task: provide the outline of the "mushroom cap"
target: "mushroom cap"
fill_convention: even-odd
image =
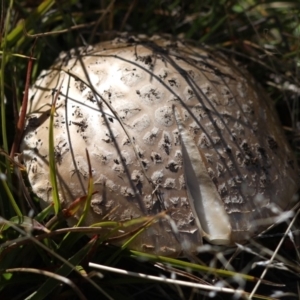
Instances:
[[[125,221],[166,211],[166,217],[162,217],[146,229],[130,243],[129,248],[161,255],[177,256],[183,251],[197,252],[203,237],[213,244],[230,245],[243,242],[267,228],[276,216],[288,208],[297,189],[297,169],[295,160],[270,101],[247,73],[219,53],[207,47],[196,47],[186,43],[158,37],[124,37],[63,53],[52,67],[42,73],[32,88],[27,113],[27,124],[21,148],[32,189],[41,199],[43,206],[52,202],[49,168],[49,150],[54,151],[55,155],[60,199],[65,208],[77,198],[87,194],[88,178],[88,165],[85,152],[87,148],[90,156],[95,190],[85,224],[90,225],[106,220]],[[58,91],[54,121],[54,149],[49,149],[48,138],[50,107]],[[124,241],[117,231],[112,242],[120,246]],[[82,208],[75,217],[80,217]],[[99,228],[100,233],[106,231]]]

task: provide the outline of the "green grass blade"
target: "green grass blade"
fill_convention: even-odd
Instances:
[[[88,191],[87,197],[85,201],[85,204],[83,212],[77,224],[77,228],[78,227],[82,225],[87,215],[90,208],[91,201],[93,194],[93,188],[94,188],[93,184],[93,180],[91,164],[89,154],[87,148],[86,150],[86,154],[88,163],[89,171]]]
[[[4,39],[5,44],[7,42],[9,48],[13,47],[17,42],[24,38],[24,33],[23,29],[25,25],[26,30],[27,29],[34,27],[36,20],[41,20],[45,13],[50,10],[50,8],[54,5],[55,1],[53,0],[45,0],[34,10],[30,16],[28,16],[24,22],[21,22],[8,34],[7,39]],[[11,3],[13,2],[12,0]]]
[[[237,276],[245,281],[256,282],[259,280],[257,277],[249,275],[228,270],[214,268],[184,261],[178,259],[167,257],[162,256],[158,256],[137,251],[130,250],[134,257],[137,257],[152,261],[156,263],[157,262],[165,263],[170,265],[184,269],[190,270],[217,275],[221,277],[235,277]],[[274,285],[270,282],[262,279],[262,283],[270,285]]]
[[[89,170],[88,193],[84,200],[85,203],[83,211],[76,225],[76,227],[80,227],[83,223],[85,219],[90,208],[91,200],[94,193],[93,188],[93,180],[91,164],[89,154],[87,149],[86,148],[86,153],[89,169]],[[69,232],[64,238],[61,243],[60,246],[62,248],[66,248],[66,247],[70,248],[81,236],[81,234],[77,234],[73,235]]]
[[[223,18],[222,18],[211,28],[210,29],[209,33],[205,34],[199,41],[200,43],[204,42],[208,39],[209,39],[210,36],[214,34],[213,33],[217,31],[220,27],[225,22],[228,17],[226,14]]]
[[[51,205],[48,206],[35,216],[35,220],[39,221],[37,222],[41,222],[43,221],[50,215],[52,210],[53,210],[53,206]]]
[[[14,197],[11,192],[7,183],[6,178],[2,178],[2,176],[0,179],[8,197],[11,204],[14,210],[18,217],[22,217],[22,213],[19,208],[14,198]]]
[[[3,146],[4,150],[8,153],[9,152],[7,139],[6,118],[6,111],[5,107],[6,105],[6,101],[4,93],[4,85],[5,87],[4,80],[5,68],[7,61],[6,50],[7,46],[8,34],[8,29],[11,16],[11,12],[13,4],[13,0],[11,0],[7,11],[4,29],[4,36],[2,40],[1,47],[2,51],[1,66],[0,83],[1,91],[1,122],[2,132]]]

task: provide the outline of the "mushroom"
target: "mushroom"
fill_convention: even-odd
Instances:
[[[178,256],[184,251],[196,252],[204,238],[212,244],[223,245],[232,245],[245,242],[268,227],[274,218],[290,207],[297,188],[297,168],[295,160],[270,101],[245,70],[212,49],[156,36],[151,38],[124,36],[113,40],[63,53],[49,70],[43,71],[32,88],[27,113],[27,123],[21,147],[33,192],[40,198],[43,206],[49,205],[52,201],[49,173],[49,150],[55,154],[59,194],[62,205],[66,207],[76,199],[87,194],[89,166],[85,154],[87,148],[90,157],[95,191],[84,225],[90,225],[106,220],[125,221],[146,216],[153,216],[165,210],[165,215],[149,226],[129,244],[129,248],[160,255]],[[54,121],[54,149],[49,149],[48,137],[50,106],[58,92]],[[115,232],[111,243],[119,245],[125,242],[121,232]],[[76,214],[75,219],[80,217],[82,209]],[[99,233],[107,232],[99,227]]]

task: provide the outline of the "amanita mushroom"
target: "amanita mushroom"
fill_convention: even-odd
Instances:
[[[54,150],[58,176],[60,200],[65,207],[77,198],[87,194],[88,166],[85,153],[87,148],[91,159],[95,190],[85,224],[89,225],[105,220],[124,221],[165,211],[169,217],[163,217],[143,231],[128,247],[156,254],[177,256],[184,250],[194,252],[202,243],[203,237],[213,244],[226,245],[244,242],[270,225],[270,219],[288,209],[297,188],[296,163],[271,103],[242,68],[238,67],[220,54],[208,48],[195,47],[185,43],[162,38],[125,37],[63,53],[51,69],[43,72],[32,88],[27,114],[27,125],[22,144],[23,155],[32,189],[45,205],[52,202],[49,174],[49,147],[48,138],[50,106],[58,91],[54,123]],[[124,239],[114,239],[116,244],[124,243]]]

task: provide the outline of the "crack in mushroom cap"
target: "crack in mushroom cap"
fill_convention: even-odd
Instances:
[[[88,165],[85,156],[85,148],[89,151],[94,181],[94,190],[100,191],[93,196],[90,209],[85,224],[90,225],[105,219],[123,221],[167,211],[169,218],[162,218],[148,228],[130,244],[131,248],[156,254],[176,256],[183,251],[197,252],[203,237],[215,244],[232,244],[245,241],[270,225],[267,220],[287,209],[296,190],[297,177],[295,160],[282,131],[281,127],[270,101],[243,69],[237,67],[220,54],[208,48],[202,48],[160,37],[144,38],[123,36],[114,40],[62,54],[51,69],[43,72],[32,88],[27,114],[27,126],[21,146],[33,191],[40,197],[45,205],[51,202],[51,186],[49,178],[49,150],[48,137],[50,105],[61,83],[54,121],[55,144],[54,151],[58,174],[60,198],[64,206],[87,193]],[[120,245],[124,240],[117,240],[113,242]]]

